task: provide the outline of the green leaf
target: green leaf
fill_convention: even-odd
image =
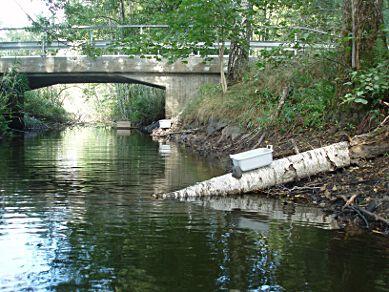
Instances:
[[[369,103],[368,102],[366,99],[360,98],[356,98],[354,101],[354,102],[359,103],[361,103],[365,105]]]

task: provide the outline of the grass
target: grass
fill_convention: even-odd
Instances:
[[[189,104],[183,113],[183,117],[186,122],[206,123],[210,118],[234,124],[246,129],[261,127],[277,126],[281,129],[287,129],[291,124],[305,127],[322,128],[334,117],[330,112],[337,107],[337,84],[336,79],[338,71],[336,63],[319,57],[306,54],[296,58],[291,58],[281,63],[268,62],[264,64],[253,64],[241,83],[231,86],[227,93],[223,95],[218,85],[208,85],[202,88],[198,97]],[[289,89],[289,93],[277,118],[275,118],[281,95],[286,85]]]

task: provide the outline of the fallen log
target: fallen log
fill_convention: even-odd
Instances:
[[[163,199],[170,198],[184,198],[212,196],[221,196],[234,195],[258,191],[266,188],[299,180],[303,178],[349,166],[353,161],[371,157],[388,152],[389,150],[388,128],[387,126],[367,134],[355,137],[349,142],[340,142],[331,145],[273,161],[271,165],[248,172],[244,173],[240,179],[233,178],[230,173],[201,182],[187,188],[170,193],[160,194],[155,194],[154,197]]]

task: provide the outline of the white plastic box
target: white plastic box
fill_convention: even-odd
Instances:
[[[116,128],[119,129],[132,129],[133,127],[130,121],[117,121],[116,124]]]
[[[171,120],[169,119],[161,119],[163,120],[159,120],[159,128],[164,129],[169,129],[171,126]]]
[[[272,163],[273,159],[273,145],[269,145],[265,148],[260,148],[240,153],[236,154],[230,155],[234,167],[239,167],[243,171],[248,171],[268,165]]]

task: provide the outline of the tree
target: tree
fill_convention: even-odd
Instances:
[[[252,35],[252,19],[253,5],[247,0],[242,0],[241,5],[241,19],[235,21],[237,33],[235,38],[231,40],[231,44],[229,52],[227,75],[227,78],[230,83],[234,83],[238,82],[242,80],[243,74],[246,70],[249,63],[250,42]]]
[[[343,12],[344,16],[344,25],[343,34],[347,41],[345,45],[345,51],[344,55],[345,59],[345,63],[350,65],[354,69],[359,70],[363,65],[370,66],[374,61],[374,54],[377,48],[381,50],[387,51],[387,46],[386,37],[384,33],[383,0],[373,0],[369,1],[361,0],[344,0]]]

